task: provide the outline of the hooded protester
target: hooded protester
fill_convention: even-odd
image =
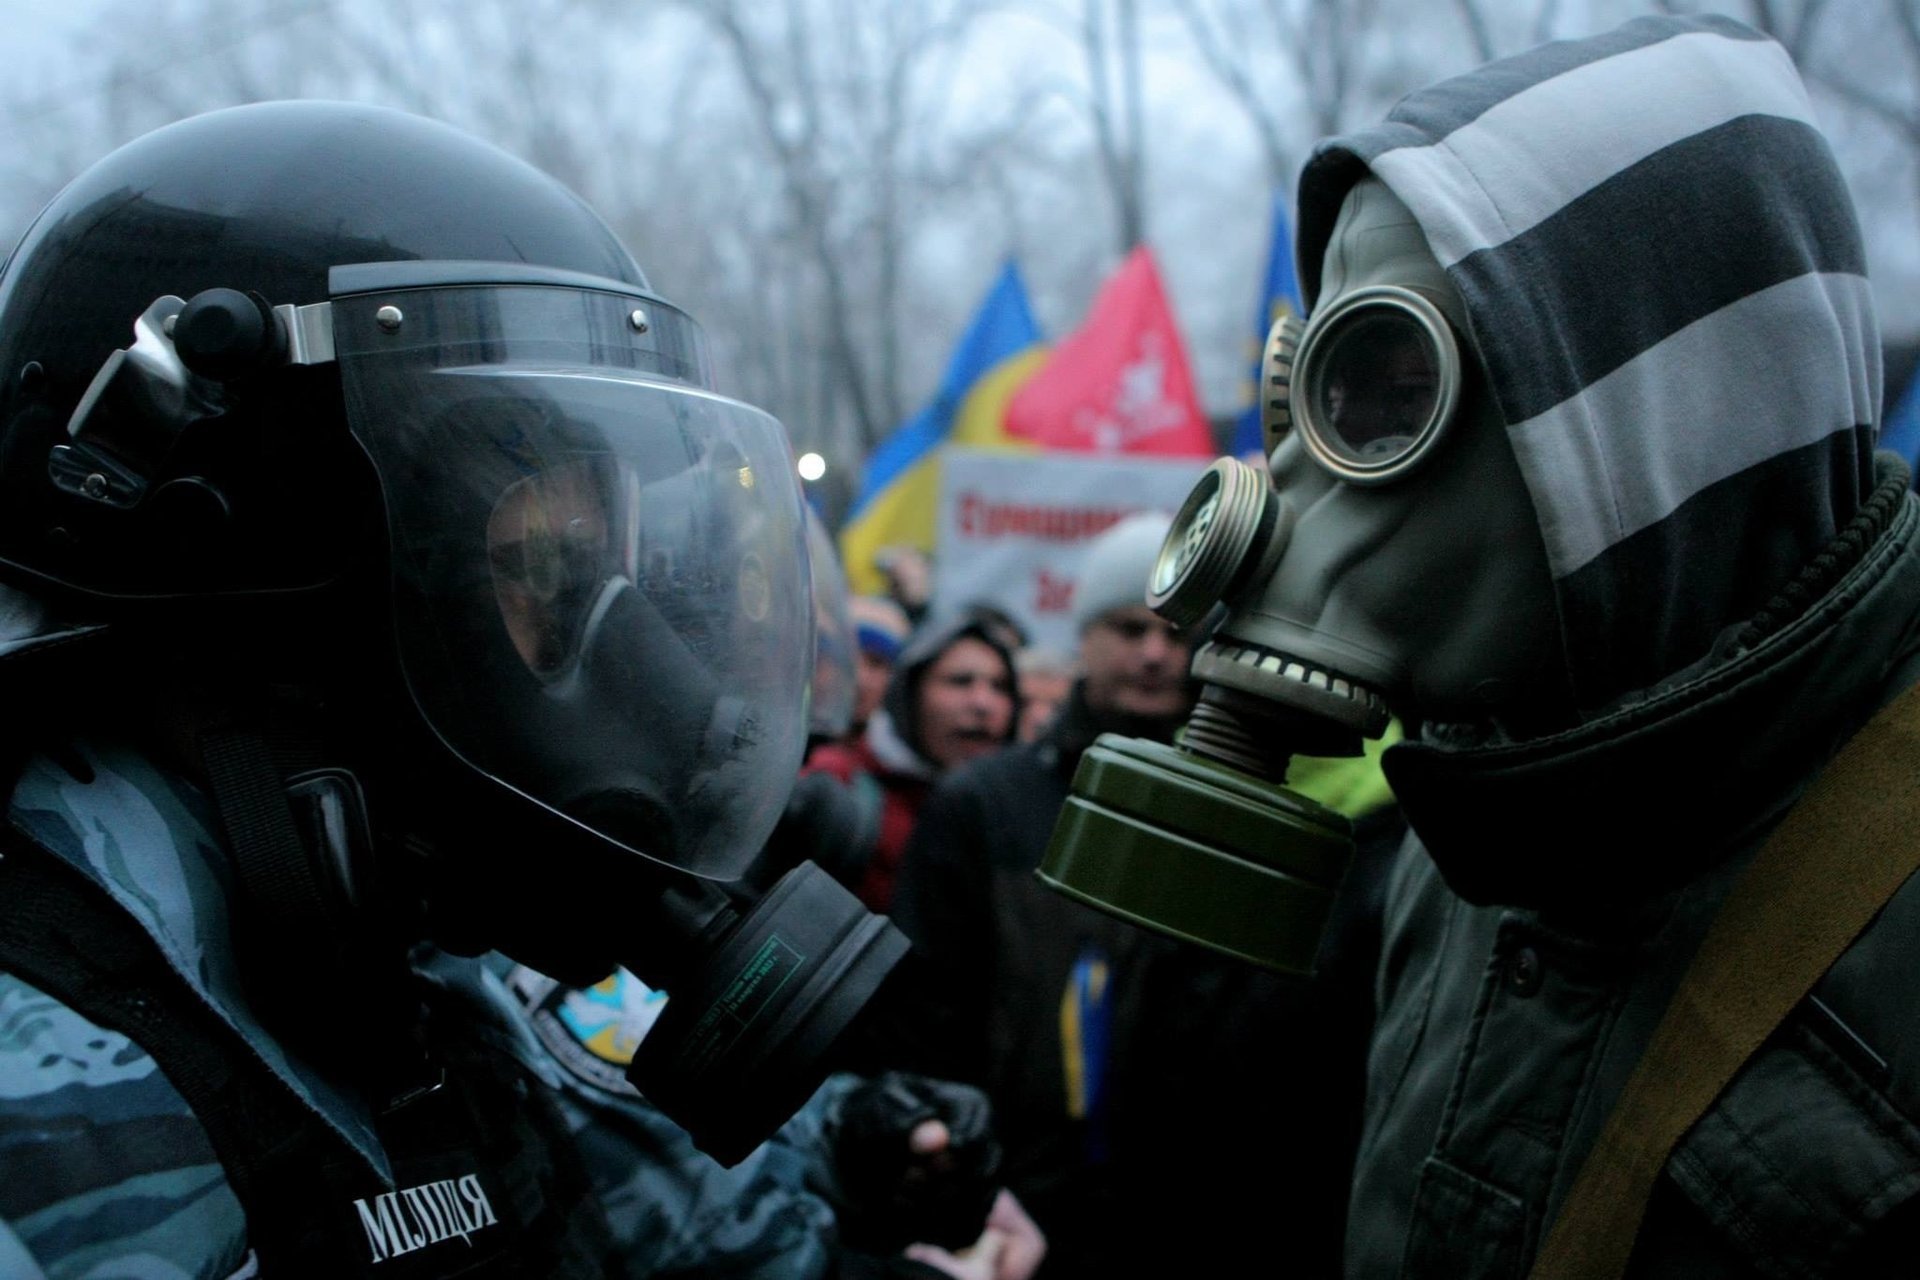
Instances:
[[[1920,676],[1920,510],[1899,460],[1872,451],[1880,396],[1880,345],[1857,222],[1792,60],[1776,43],[1726,19],[1656,17],[1586,41],[1549,45],[1405,98],[1381,126],[1321,144],[1299,183],[1299,273],[1312,311],[1292,367],[1293,428],[1272,452],[1273,486],[1295,520],[1262,597],[1269,649],[1331,688],[1377,691],[1409,731],[1384,762],[1413,833],[1391,880],[1345,1267],[1349,1276],[1519,1276],[1533,1264],[1601,1140],[1603,1126],[1676,1015],[1708,1028],[1759,993],[1668,1008],[1694,956],[1721,945],[1716,915],[1775,893],[1745,877],[1791,808],[1860,728]],[[1645,1147],[1645,1217],[1560,1240],[1560,1260],[1617,1248],[1624,1275],[1701,1277],[1911,1274],[1920,1220],[1920,1025],[1908,984],[1887,979],[1920,963],[1920,888],[1908,881],[1813,984],[1782,997],[1789,1013],[1667,1146]],[[1852,888],[1837,875],[1797,913],[1747,943],[1789,952]],[[1678,1067],[1641,1098],[1693,1087]],[[1649,1145],[1650,1111],[1619,1132]],[[1844,842],[1838,822],[1813,847]]]
[[[885,911],[891,905],[900,856],[933,782],[947,770],[1001,749],[1013,740],[1019,720],[1019,699],[1013,657],[994,626],[970,614],[917,632],[901,651],[881,706],[869,719],[865,733],[852,744],[826,744],[810,754],[804,773],[834,778],[848,794],[816,806],[834,809],[842,818],[830,839],[838,848],[815,850],[814,857],[841,878],[872,910]],[[807,803],[821,783],[803,785],[798,803]]]

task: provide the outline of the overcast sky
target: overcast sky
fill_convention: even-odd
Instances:
[[[1270,189],[1251,122],[1194,58],[1164,6],[1142,5],[1149,31],[1144,58],[1148,133],[1146,220],[1208,409],[1230,413],[1242,391],[1259,276],[1264,268]],[[15,233],[47,190],[50,151],[20,130],[21,109],[47,123],[98,116],[102,96],[97,69],[77,56],[86,42],[110,39],[128,14],[146,18],[173,12],[170,3],[144,9],[122,3],[103,33],[101,20],[113,0],[0,0],[0,29],[6,32],[14,128],[0,135],[0,239]],[[964,320],[1006,250],[992,221],[932,218],[917,228],[908,246],[909,286],[898,300],[897,323],[915,337],[904,352],[903,387],[916,404],[930,389]],[[1119,252],[1088,227],[1105,216],[1097,194],[1079,207],[1058,193],[1023,210],[1027,277],[1043,327],[1055,337],[1072,329]],[[1871,228],[1870,259],[1886,333],[1895,342],[1920,339],[1920,217],[1911,168],[1865,186],[1855,165],[1856,197]],[[1008,79],[1059,35],[1023,4],[1010,4],[976,25],[951,86],[953,116],[986,115],[1008,100]],[[321,38],[332,19],[312,0],[225,0],[229,20],[215,36],[195,37],[180,50],[180,76],[189,80],[218,61],[219,46],[278,36],[282,44]],[[1609,27],[1633,0],[1565,0],[1556,7],[1558,30],[1573,35],[1596,23]],[[1525,39],[1526,15],[1538,12],[1540,0],[1487,4],[1505,46]],[[635,243],[644,264],[673,291],[673,254],[662,264],[655,244]],[[146,69],[167,64],[166,40],[155,40],[133,51]],[[626,72],[644,106],[650,76],[643,57]],[[1847,14],[1875,13],[1886,0],[1845,0]],[[1458,25],[1451,6],[1436,6],[1419,20]],[[1049,57],[1069,65],[1074,50],[1065,44]],[[1848,54],[1864,66],[1883,49]],[[662,12],[643,0],[631,12]],[[707,318],[709,329],[726,325],[722,316]],[[1458,68],[1472,61],[1463,43]],[[485,133],[473,120],[454,122]]]

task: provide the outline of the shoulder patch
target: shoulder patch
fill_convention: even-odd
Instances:
[[[655,990],[622,968],[588,988],[569,987],[524,966],[516,966],[507,977],[507,986],[520,1001],[541,1044],[571,1074],[596,1087],[628,1095],[636,1092],[625,1078],[625,1069],[666,1003],[666,993]]]

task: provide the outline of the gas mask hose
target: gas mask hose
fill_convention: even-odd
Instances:
[[[1232,707],[1233,692],[1207,685],[1193,710],[1186,725],[1177,738],[1178,745],[1187,751],[1273,783],[1284,783],[1291,751],[1275,750],[1271,739],[1260,734],[1260,717]]]

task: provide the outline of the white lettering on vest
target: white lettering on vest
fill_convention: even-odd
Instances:
[[[471,1233],[498,1222],[485,1191],[475,1173],[457,1179],[444,1179],[377,1195],[370,1201],[356,1198],[354,1205],[368,1239],[372,1263],[378,1263],[456,1237],[472,1248]]]
[[[485,1193],[476,1175],[469,1174],[461,1178],[458,1185],[461,1194],[472,1207],[474,1211],[475,1229],[496,1223],[496,1218]]]

